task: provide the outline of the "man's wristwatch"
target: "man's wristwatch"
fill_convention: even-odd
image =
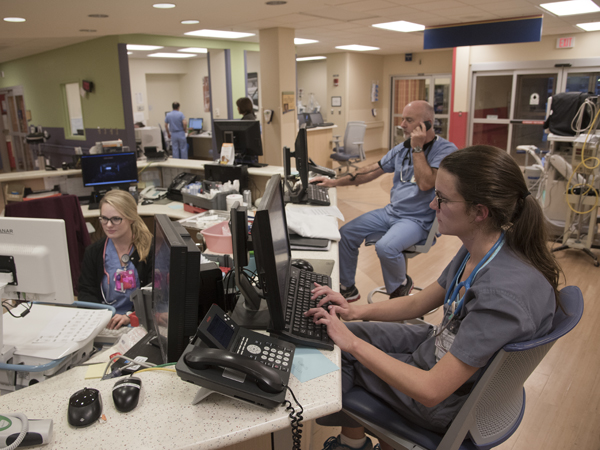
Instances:
[[[412,152],[415,153],[419,153],[423,152],[423,148],[419,146],[414,146],[416,147],[412,147]]]

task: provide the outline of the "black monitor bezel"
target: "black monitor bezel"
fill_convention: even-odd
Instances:
[[[222,145],[226,141],[224,137],[226,132],[232,132],[234,137],[234,148],[235,154],[243,157],[248,156],[263,156],[263,150],[260,123],[258,120],[241,120],[213,119],[213,125],[214,135],[218,152],[220,152]]]
[[[96,188],[101,187],[106,187],[131,184],[138,182],[137,157],[135,152],[116,152],[114,153],[106,153],[83,155],[81,157],[81,167],[82,179],[84,187],[92,187]],[[117,159],[130,164],[129,170],[132,170],[130,177],[103,182],[98,182],[90,181],[92,176],[90,172],[98,170],[99,166],[97,161],[102,160],[106,161]],[[135,171],[135,178],[131,177]],[[93,161],[95,163],[91,165]]]

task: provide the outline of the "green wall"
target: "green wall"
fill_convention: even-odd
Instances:
[[[31,111],[32,117],[31,124],[47,127],[67,127],[68,121],[65,99],[62,86],[66,83],[87,80],[94,82],[94,92],[86,94],[81,100],[84,123],[86,128],[114,128],[125,129],[124,121],[117,47],[120,39],[113,36],[92,40],[24,58],[0,64],[0,70],[4,71],[5,77],[0,79],[0,88],[16,86],[23,86],[26,108]]]

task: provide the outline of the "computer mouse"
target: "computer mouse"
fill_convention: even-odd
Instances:
[[[113,387],[112,392],[113,401],[116,409],[120,412],[126,413],[132,411],[138,404],[141,391],[141,379],[137,377],[129,377],[117,381]]]
[[[147,205],[155,203],[151,200],[144,200],[142,203],[142,205]]]
[[[75,427],[85,427],[93,424],[99,419],[102,413],[102,401],[100,393],[97,389],[89,388],[83,388],[72,395],[69,400],[68,411],[68,423]]]
[[[313,267],[308,261],[300,259],[295,259],[291,260],[291,265],[299,269],[308,271],[312,272],[314,270]]]

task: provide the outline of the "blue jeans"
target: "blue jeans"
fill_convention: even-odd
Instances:
[[[187,140],[184,132],[175,132],[171,134],[171,141],[173,156],[175,158],[184,159],[188,159],[188,149]]]
[[[406,265],[405,258],[402,252],[406,249],[426,239],[428,234],[420,225],[412,220],[398,218],[390,215],[382,208],[364,214],[351,221],[340,229],[341,237],[339,245],[340,267],[340,283],[346,287],[354,285],[360,244],[372,233],[382,231],[387,233],[375,244],[377,254],[380,260],[386,290],[391,293],[403,283],[406,278]]]

